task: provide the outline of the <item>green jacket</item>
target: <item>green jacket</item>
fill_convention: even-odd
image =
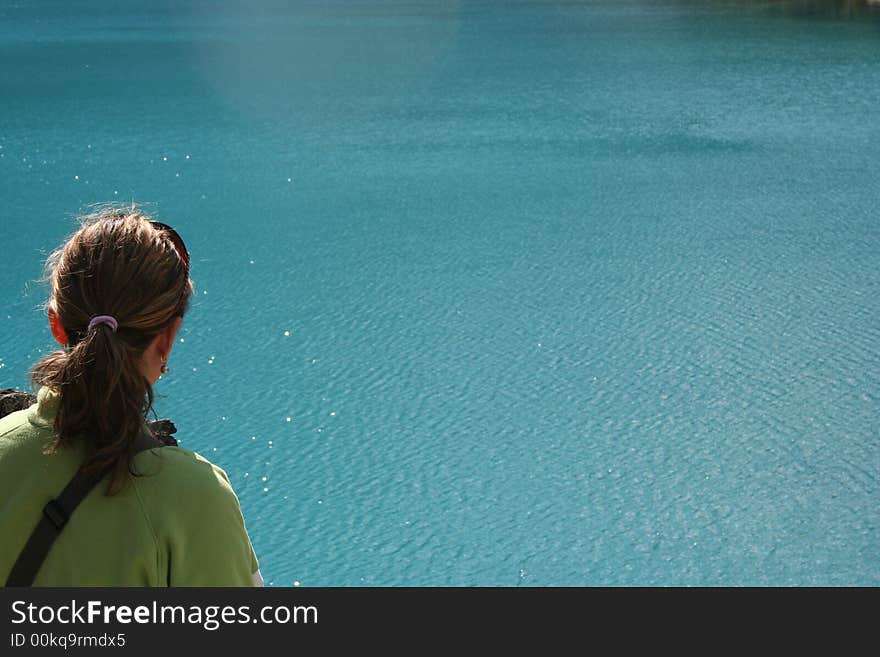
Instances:
[[[114,496],[105,496],[106,482],[99,483],[80,504],[53,545],[34,582],[34,586],[249,586],[262,583],[256,558],[245,527],[239,503],[225,472],[194,452],[177,447],[147,449],[134,457],[133,469],[146,476],[133,477],[123,491]],[[45,504],[61,492],[85,458],[85,446],[72,446],[49,455],[45,449],[54,438],[53,425],[60,395],[44,387],[33,406],[0,419],[0,586],[4,582],[40,517]]]

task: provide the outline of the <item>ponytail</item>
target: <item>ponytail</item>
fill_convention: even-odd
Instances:
[[[83,438],[90,444],[92,454],[83,466],[84,471],[91,473],[111,467],[108,494],[117,493],[124,486],[126,471],[134,474],[129,467],[134,439],[143,428],[144,419],[153,402],[152,386],[139,370],[135,350],[116,336],[108,325],[98,325],[88,331],[79,342],[67,349],[50,354],[35,366],[32,379],[35,384],[61,392],[55,423],[56,439],[53,449]]]

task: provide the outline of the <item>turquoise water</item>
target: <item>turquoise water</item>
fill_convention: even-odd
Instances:
[[[267,582],[285,586],[397,585],[880,584],[880,216],[880,13],[855,2],[243,2],[66,2],[0,2],[0,191],[3,199],[0,316],[0,386],[26,386],[28,366],[53,345],[42,314],[41,261],[73,229],[72,214],[91,202],[137,200],[180,229],[192,251],[197,296],[159,390],[158,413],[175,419],[184,443],[226,468],[239,496]]]

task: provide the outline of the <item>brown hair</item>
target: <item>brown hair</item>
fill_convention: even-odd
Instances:
[[[141,371],[141,357],[154,338],[176,318],[185,315],[193,287],[183,263],[170,239],[133,206],[122,210],[110,206],[81,218],[82,226],[48,261],[46,272],[51,288],[48,309],[56,314],[68,337],[68,347],[45,356],[33,368],[32,383],[61,393],[55,424],[56,438],[51,451],[80,440],[86,441],[90,455],[82,467],[89,472],[112,468],[107,495],[121,491],[129,474],[135,475],[131,467],[134,440],[141,431],[154,399],[151,383]],[[88,329],[91,317],[111,314],[119,323],[116,331],[104,323]]]

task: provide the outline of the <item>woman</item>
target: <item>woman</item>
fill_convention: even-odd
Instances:
[[[149,429],[145,419],[153,401],[152,386],[164,372],[192,293],[188,252],[176,231],[131,210],[108,210],[86,218],[81,228],[48,261],[51,292],[47,310],[51,332],[62,348],[44,357],[33,369],[33,383],[39,388],[36,404],[0,420],[0,581],[8,585],[65,586],[244,586],[263,584],[236,496],[224,471],[195,453],[175,446],[165,446]]]

